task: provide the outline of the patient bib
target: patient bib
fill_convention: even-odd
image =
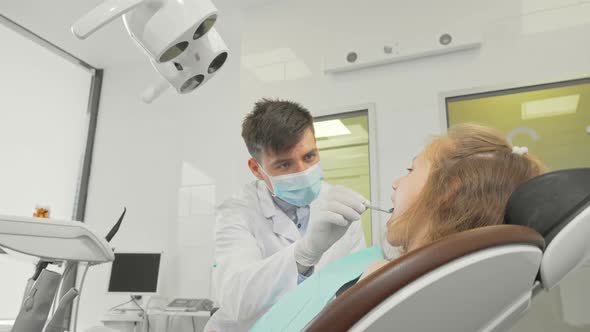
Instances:
[[[380,246],[374,246],[352,254],[327,265],[308,278],[297,287],[284,295],[257,321],[250,331],[255,332],[267,332],[288,331],[299,332],[333,299],[337,291],[344,285],[362,275],[367,268],[375,262],[384,259]]]

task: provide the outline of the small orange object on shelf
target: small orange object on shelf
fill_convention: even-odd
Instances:
[[[35,212],[33,215],[33,217],[40,218],[50,218],[50,208],[47,206],[36,206],[35,208]]]

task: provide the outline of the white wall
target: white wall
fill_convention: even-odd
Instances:
[[[106,68],[101,100],[86,215],[86,222],[99,233],[106,234],[125,205],[129,211],[119,232],[112,242],[117,251],[164,251],[164,264],[160,277],[160,294],[170,299],[177,297],[208,297],[213,247],[213,207],[221,198],[229,195],[245,181],[244,172],[237,167],[236,159],[243,151],[239,130],[241,119],[239,112],[239,64],[241,17],[239,13],[218,5],[221,14],[216,27],[230,49],[229,59],[216,77],[189,95],[178,95],[171,90],[148,106],[139,99],[140,92],[157,76],[146,59]],[[127,301],[127,296],[106,294],[110,263],[90,268],[80,303],[79,331],[100,324],[99,319],[110,307]]]
[[[0,214],[30,216],[34,213],[36,205],[48,205],[51,210],[51,217],[68,220],[72,219],[83,150],[86,140],[88,94],[90,90],[91,73],[72,63],[0,23],[0,37],[4,50],[0,55]],[[0,274],[2,278],[0,285],[0,319],[15,319],[27,280],[33,273],[35,260],[28,257],[0,255]]]

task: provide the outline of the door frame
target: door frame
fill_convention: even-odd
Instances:
[[[381,202],[380,197],[379,169],[377,155],[378,148],[377,141],[377,131],[376,108],[374,103],[366,103],[362,104],[350,105],[340,107],[332,108],[320,113],[320,115],[314,117],[314,121],[319,120],[326,120],[333,119],[345,116],[355,116],[355,114],[367,114],[368,131],[369,167],[370,190],[371,198],[372,202]],[[371,216],[371,237],[372,243],[366,245],[379,245],[382,234],[381,220],[381,212],[370,210]]]

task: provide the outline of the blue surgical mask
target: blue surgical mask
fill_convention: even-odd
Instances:
[[[277,176],[270,176],[260,165],[260,169],[266,174],[270,181],[274,190],[273,195],[290,204],[300,207],[307,206],[318,197],[321,189],[321,185],[323,178],[323,173],[319,162],[306,170],[301,172]]]

